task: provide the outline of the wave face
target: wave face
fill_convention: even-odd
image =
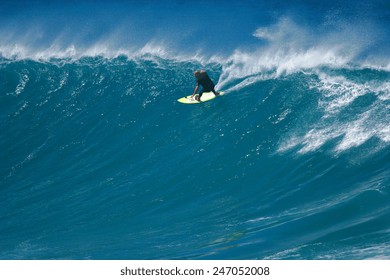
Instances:
[[[89,23],[74,37],[70,28],[80,22],[72,21],[62,29],[60,13],[54,3],[42,10],[38,6],[28,11],[13,2],[7,6],[20,9],[2,18],[0,50],[0,140],[1,157],[0,180],[0,259],[390,259],[390,65],[388,37],[389,7],[380,1],[350,6],[318,6],[309,1],[298,1],[294,9],[250,0],[245,7],[227,1],[221,16],[236,14],[242,25],[227,25],[216,17],[217,28],[232,28],[231,32],[218,32],[229,42],[242,42],[219,49],[218,39],[213,49],[203,49],[202,39],[196,42],[197,53],[187,45],[201,32],[187,22],[180,26],[163,15],[160,25],[151,21],[145,28],[152,38],[141,38],[132,33],[140,44],[136,47],[130,39],[116,40],[125,32],[101,13],[97,13],[107,25],[100,37],[86,26],[97,24],[88,17],[90,1],[83,1],[79,9],[68,7],[63,10]],[[193,92],[195,83],[192,72],[197,69],[206,69],[219,88],[227,94],[212,101],[197,105],[182,105],[175,100]],[[142,1],[132,14],[121,22],[124,27],[146,15],[154,15],[152,2]],[[157,31],[165,27],[182,28],[183,39],[167,37]],[[174,10],[190,14],[196,4],[178,1]],[[16,22],[29,23],[30,14],[33,22],[42,23],[25,31],[13,29]],[[127,5],[114,1],[107,11],[119,16]],[[221,6],[215,1],[211,1],[211,15]],[[93,11],[106,8],[104,1],[98,1]],[[55,15],[58,26],[47,27]],[[176,50],[165,41],[178,43]],[[247,28],[248,33],[238,32],[237,28]],[[163,1],[155,9],[160,11],[164,7]],[[375,19],[366,16],[376,10]],[[109,40],[100,39],[110,33]],[[248,38],[239,40],[244,33]]]
[[[1,182],[2,258],[91,258],[95,259],[128,258],[144,259],[269,258],[317,259],[328,258],[352,259],[389,257],[389,198],[390,143],[389,121],[390,73],[382,70],[318,68],[274,78],[230,81],[231,89],[226,96],[211,102],[193,106],[177,103],[176,99],[193,89],[192,69],[201,67],[197,62],[168,60],[155,57],[143,57],[136,60],[119,57],[115,59],[86,58],[71,62],[5,61],[1,62],[1,145],[2,155]],[[210,64],[207,68],[214,81],[222,76],[225,66]]]

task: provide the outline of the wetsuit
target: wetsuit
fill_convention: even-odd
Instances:
[[[215,87],[214,83],[212,81],[209,77],[206,72],[200,72],[198,76],[197,77],[197,83],[198,87],[200,84],[202,87],[202,89],[200,93],[199,94],[199,98],[201,97],[204,92],[212,92],[216,95],[218,95],[215,91],[214,87]]]

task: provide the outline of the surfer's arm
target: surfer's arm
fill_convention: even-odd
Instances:
[[[198,90],[199,86],[198,84],[197,84],[194,90],[194,92],[191,97],[192,99],[194,97]]]

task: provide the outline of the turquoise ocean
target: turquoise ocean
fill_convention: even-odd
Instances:
[[[290,1],[274,3],[263,1],[162,1],[157,4],[152,1],[5,1],[0,6],[0,259],[390,259],[390,55],[390,5],[388,1],[329,1]],[[203,68],[225,95],[208,102],[192,105],[178,103],[177,99],[193,92],[195,85],[193,72]]]

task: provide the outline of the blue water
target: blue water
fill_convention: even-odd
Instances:
[[[3,1],[0,5],[0,259],[390,259],[390,113],[390,6],[388,1],[303,1],[264,1],[66,1]],[[199,105],[181,105],[175,100],[194,91],[195,82],[192,72],[204,68],[226,95]]]

